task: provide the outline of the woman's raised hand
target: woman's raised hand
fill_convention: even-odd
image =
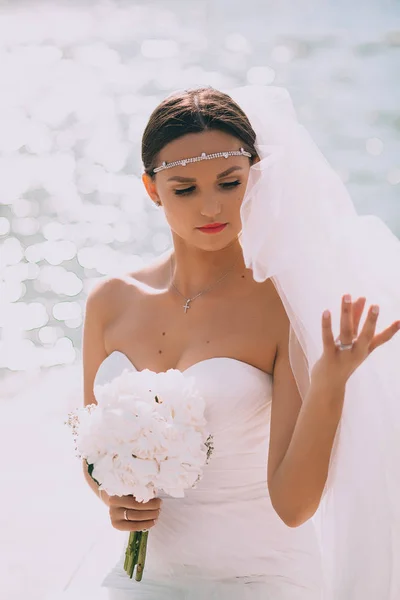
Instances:
[[[124,496],[109,496],[109,511],[111,522],[114,528],[121,531],[137,531],[148,530],[155,525],[159,516],[161,507],[162,500],[159,498],[152,499],[147,502],[138,502],[133,495],[128,495]],[[127,520],[123,517],[126,509]]]
[[[315,364],[311,373],[311,377],[323,377],[325,381],[333,385],[344,385],[352,374],[375,349],[389,341],[400,330],[400,321],[396,321],[382,332],[375,334],[380,307],[371,305],[360,335],[358,331],[367,298],[362,297],[353,303],[350,295],[343,295],[342,300],[342,305],[339,337],[335,339],[332,330],[331,315],[329,311],[325,311],[322,316],[322,334],[324,350],[322,356]],[[350,349],[340,350],[338,346],[340,342],[344,345],[352,345]]]

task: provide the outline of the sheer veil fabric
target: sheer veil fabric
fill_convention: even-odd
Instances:
[[[321,315],[326,308],[331,310],[334,335],[339,333],[341,296],[348,292],[355,298],[365,295],[368,306],[374,302],[380,306],[377,332],[400,317],[400,241],[377,216],[359,216],[344,185],[298,120],[289,93],[283,88],[268,86],[249,86],[226,91],[246,113],[256,133],[260,162],[252,166],[241,210],[242,228],[241,242],[246,265],[252,269],[254,280],[261,281],[271,278],[283,302],[291,323],[289,347],[290,362],[303,402],[309,385],[311,369],[322,353]],[[324,600],[394,600],[400,597],[400,333],[390,341],[376,349],[347,382],[344,409],[332,452],[329,474],[320,506],[313,519],[318,535],[323,562]]]

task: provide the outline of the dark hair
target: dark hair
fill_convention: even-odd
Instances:
[[[153,170],[156,166],[159,153],[167,144],[189,133],[200,133],[207,130],[219,130],[232,135],[241,140],[243,148],[252,154],[252,162],[257,155],[255,147],[256,135],[246,115],[243,111],[230,96],[211,87],[200,87],[179,92],[169,96],[158,105],[151,115],[143,134],[142,141],[142,161],[146,173],[153,177]]]

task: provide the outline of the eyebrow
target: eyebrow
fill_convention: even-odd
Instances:
[[[242,167],[238,166],[233,166],[222,172],[217,175],[217,179],[220,179],[228,175],[234,171],[238,170],[242,170]],[[170,178],[169,177],[168,181],[189,182],[195,182],[196,180],[195,178],[191,178],[178,176],[174,176]]]

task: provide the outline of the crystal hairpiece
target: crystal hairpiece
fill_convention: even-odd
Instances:
[[[251,158],[252,154],[244,150],[244,148],[240,148],[240,150],[222,152],[207,154],[204,152],[199,156],[180,160],[168,163],[164,161],[159,167],[153,169],[154,173],[177,166],[185,166],[190,163],[222,157],[227,158],[230,156],[246,156]]]

